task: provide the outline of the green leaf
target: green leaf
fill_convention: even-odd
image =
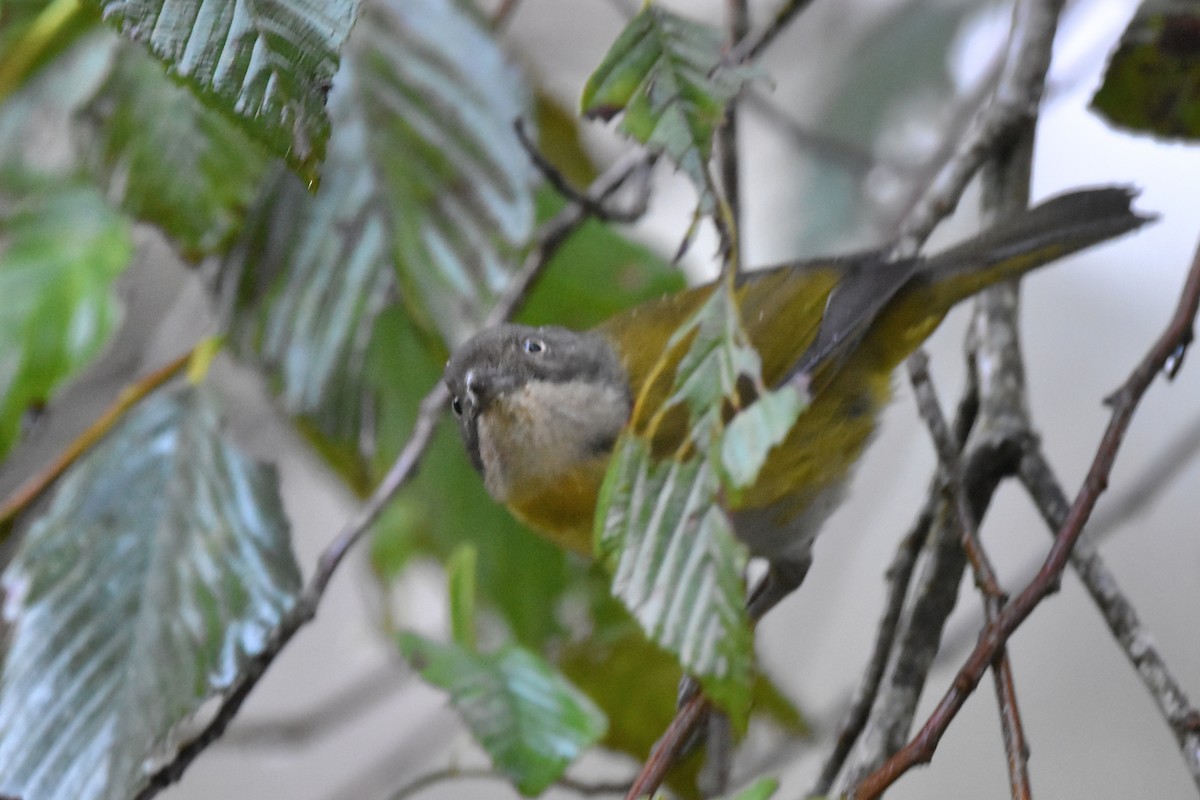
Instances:
[[[765,777],[759,779],[749,786],[734,795],[727,795],[728,800],[767,800],[774,795],[778,788],[779,784],[778,778]]]
[[[408,632],[399,637],[400,650],[426,681],[449,692],[451,700],[481,746],[491,757],[496,768],[509,776],[524,795],[537,795],[553,784],[579,755],[603,736],[607,722],[598,708],[582,693],[537,656],[521,647],[509,646],[494,654],[475,654],[456,645],[443,645]]]
[[[663,153],[688,175],[699,191],[702,211],[709,212],[716,208],[708,167],[714,131],[722,123],[728,103],[754,71],[746,67],[731,67],[722,62],[722,35],[717,31],[649,3],[629,22],[586,83],[580,103],[584,116],[610,119],[623,111],[621,130],[654,151]]]
[[[619,441],[601,493],[598,511],[598,554],[612,574],[612,590],[652,639],[677,657],[685,669],[699,678],[707,694],[728,711],[739,727],[744,726],[748,711],[753,672],[752,636],[744,605],[743,573],[748,553],[734,537],[730,520],[716,502],[721,484],[711,464],[704,459],[654,461],[647,442],[628,434]]]
[[[447,561],[446,569],[449,587],[451,629],[453,642],[470,652],[476,651],[476,590],[475,581],[478,552],[474,545],[464,544],[458,547]]]
[[[62,478],[45,515],[34,522],[1,579],[12,628],[11,644],[0,679],[0,793],[36,800],[84,800],[133,797],[145,786],[149,773],[175,752],[174,729],[206,701],[234,688],[246,665],[267,647],[272,630],[294,605],[300,585],[273,469],[250,462],[219,435],[217,416],[198,389],[156,395],[141,404]]]
[[[1130,23],[1110,61],[1103,83],[1092,100],[1092,108],[1115,125],[1169,139],[1199,140],[1200,134],[1200,7],[1188,0],[1144,0]]]
[[[226,117],[200,103],[193,94],[169,80],[158,65],[139,48],[126,43],[118,49],[111,73],[79,116],[85,160],[94,178],[129,214],[162,227],[187,258],[196,259],[225,249],[264,177],[268,162],[266,153]]]
[[[272,0],[266,3],[243,0],[91,0],[101,11],[105,20],[131,39],[145,45],[178,78],[186,82],[204,100],[240,123],[244,130],[310,178],[323,158],[330,127],[324,102],[338,64],[338,54],[356,17],[355,0]]]
[[[84,367],[101,349],[118,317],[118,308],[111,292],[112,284],[133,255],[129,224],[107,206],[93,189],[55,182],[23,197],[11,198],[0,211],[0,357],[0,456],[8,452],[18,436],[25,411],[48,401],[61,382]]]
[[[743,329],[731,286],[722,282],[697,311],[674,332],[665,349],[663,367],[673,369],[670,393],[660,408],[643,408],[640,398],[632,422],[619,440],[599,498],[596,527],[598,554],[613,574],[612,590],[655,642],[677,656],[685,669],[699,678],[709,696],[726,709],[737,726],[746,724],[753,673],[752,637],[744,606],[743,570],[749,556],[736,537],[725,507],[737,508],[741,489],[753,483],[771,448],[787,435],[804,405],[800,390],[790,385],[769,392],[762,383],[761,360]],[[686,439],[664,457],[654,457],[656,430],[666,414],[680,405],[691,415]]]
[[[512,125],[532,111],[532,99],[522,77],[485,28],[451,0],[386,0],[367,6],[350,42],[344,94],[334,96],[333,108],[352,139],[359,164],[385,214],[387,241],[398,268],[402,301],[426,329],[438,331],[451,348],[472,335],[510,280],[519,254],[532,234],[534,218],[533,189],[536,176]]]
[[[673,395],[664,403],[665,408],[685,402],[693,418],[691,439],[704,451],[718,440],[723,425],[722,406],[725,400],[738,398],[738,380],[745,375],[760,386],[761,360],[740,325],[740,316],[731,292],[723,284],[702,307],[672,335],[665,349],[670,352],[691,340],[689,348],[676,368]]]
[[[806,398],[798,388],[789,383],[776,390],[765,392],[756,401],[734,417],[727,426],[722,436],[720,461],[726,482],[736,489],[746,488],[754,483],[771,449],[783,441],[806,405]]]
[[[402,303],[417,318],[455,344],[476,329],[511,277],[517,254],[531,233],[533,221],[532,170],[511,126],[529,102],[521,80],[487,32],[450,0],[382,0],[367,7],[348,44],[330,106],[338,120],[320,188],[313,197],[292,176],[277,174],[264,188],[240,239],[222,267],[222,301],[236,352],[256,360],[278,375],[284,409],[310,418],[323,434],[344,439],[356,438],[370,394],[362,389],[365,363],[376,316],[391,302],[398,278]]]

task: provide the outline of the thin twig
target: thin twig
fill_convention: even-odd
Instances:
[[[195,737],[183,744],[170,761],[148,778],[146,787],[136,795],[136,800],[147,800],[178,780],[198,755],[221,736],[265,671],[295,634],[313,619],[330,580],[352,546],[362,537],[396,493],[413,477],[446,404],[447,391],[439,381],[423,399],[409,439],[379,485],[321,554],[316,569],[292,610],[273,631],[265,648],[245,666],[235,686],[228,692],[209,723]],[[539,229],[537,243],[484,322],[485,327],[496,324],[510,317],[519,307],[555,251],[587,217],[587,211],[572,204]],[[595,181],[590,196],[602,201],[619,188],[647,160],[643,157],[636,160],[623,160]]]
[[[37,498],[81,456],[85,453],[115,425],[127,411],[143,398],[178,375],[188,364],[193,352],[189,351],[124,388],[106,410],[79,435],[53,463],[24,483],[8,497],[0,508],[0,526],[12,519]]]
[[[730,59],[734,64],[752,60],[758,57],[790,23],[796,16],[810,5],[813,0],[785,0],[776,11],[772,19],[764,29],[757,35],[751,38],[745,39],[730,53]]]
[[[944,474],[946,486],[958,520],[964,550],[975,574],[976,583],[982,592],[985,618],[990,623],[997,617],[1006,599],[980,539],[977,524],[966,497],[959,454],[959,446],[942,412],[928,369],[928,358],[924,352],[919,352],[907,362],[920,414],[933,439]],[[1028,771],[1028,748],[1018,707],[1011,665],[1005,649],[1001,649],[992,665],[1013,800],[1030,800],[1032,793]]]
[[[242,723],[232,727],[222,741],[222,745],[233,745],[239,748],[294,748],[328,736],[378,706],[385,697],[403,688],[412,675],[390,661],[359,677],[316,705],[283,718],[259,720]]]
[[[904,165],[889,161],[882,161],[874,156],[871,151],[852,142],[809,127],[794,119],[774,101],[753,87],[748,87],[743,93],[741,100],[743,106],[786,137],[794,146],[807,152],[824,162],[836,163],[860,178],[864,177],[874,168],[881,165],[894,172],[902,172],[906,169]]]
[[[917,520],[903,540],[886,572],[886,578],[889,586],[884,605],[884,613],[877,627],[875,643],[864,674],[839,727],[834,747],[824,762],[818,779],[809,793],[810,797],[826,797],[867,722],[897,636],[901,615],[917,561],[934,521],[937,493],[931,491]]]
[[[697,691],[677,711],[675,717],[653,748],[642,769],[626,793],[625,800],[635,800],[654,793],[662,783],[667,773],[695,731],[699,723],[708,715],[711,705],[705,696]]]
[[[903,236],[894,251],[897,256],[914,255],[939,221],[952,211],[969,181],[988,158],[1001,151],[1031,126],[1043,87],[1061,0],[1022,0],[1016,5],[1005,65],[992,103],[985,107],[969,135],[929,185],[902,229]],[[872,723],[844,781],[851,788],[877,769],[877,764],[904,743],[945,621],[954,602],[962,562],[961,555],[945,550],[952,533],[939,523],[926,548],[930,554],[892,657],[888,682],[876,700]],[[979,393],[990,409],[975,446],[969,448],[964,461],[965,480],[980,515],[1008,464],[1016,443],[994,412],[1002,414],[1007,390],[998,382],[993,390]]]
[[[1193,781],[1200,787],[1200,712],[1189,701],[1185,692],[1167,665],[1153,638],[1100,556],[1090,535],[1084,535],[1076,544],[1070,555],[1071,566],[1101,612],[1115,639],[1147,689],[1175,737]],[[1040,449],[1032,448],[1022,460],[1019,476],[1051,530],[1061,529],[1068,512],[1067,498]]]
[[[1035,116],[1044,88],[1045,74],[1050,62],[1053,40],[1063,0],[1024,0],[1015,6],[1008,51],[992,102],[985,109],[953,155],[935,175],[921,201],[916,204],[903,225],[899,251],[904,254],[913,254],[932,232],[936,225],[953,211],[966,187],[982,165],[1006,140],[1010,140]]]
[[[1163,333],[1117,392],[1112,397],[1112,416],[1083,485],[1067,513],[1041,568],[1035,577],[1003,610],[994,622],[985,627],[977,644],[925,725],[911,741],[857,787],[852,796],[858,800],[878,797],[908,769],[930,760],[942,736],[1008,638],[1044,599],[1057,590],[1071,553],[1099,496],[1106,488],[1113,464],[1139,402],[1156,375],[1182,360],[1185,349],[1192,342],[1194,321],[1200,301],[1200,252],[1198,248],[1175,313]]]
[[[740,266],[742,262],[743,218],[740,187],[739,130],[739,100],[735,96],[729,103],[726,109],[724,122],[718,130],[716,136],[716,149],[721,188],[730,211],[732,225],[736,233],[733,246],[740,252],[734,253],[732,263]],[[732,51],[748,35],[750,20],[747,0],[727,0],[728,12],[728,46]]]
[[[601,221],[628,224],[638,221],[646,212],[649,200],[648,185],[644,182],[639,188],[637,199],[631,208],[624,210],[611,208],[571,185],[564,175],[543,155],[535,142],[530,139],[523,119],[519,118],[513,123],[518,140],[543,176],[566,200],[575,204],[592,216]],[[649,161],[642,174],[649,176]]]

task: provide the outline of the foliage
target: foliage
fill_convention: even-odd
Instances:
[[[129,224],[103,202],[95,189],[71,181],[37,181],[19,196],[0,199],[8,207],[0,206],[0,294],[5,298],[0,307],[0,455],[6,454],[18,437],[26,413],[44,406],[62,381],[78,372],[100,349],[120,315],[111,290],[113,282],[123,270],[132,253]]]
[[[1120,44],[1112,57],[1103,83],[1093,99],[1093,108],[1116,125],[1165,138],[1195,141],[1200,139],[1200,33],[1200,12],[1195,3],[1166,0],[1144,0],[1122,37]]]
[[[243,0],[187,0],[170,4],[163,0],[93,0],[106,20],[130,39],[142,43],[201,98],[235,120],[246,133],[265,143],[276,157],[284,157],[310,176],[323,156],[330,129],[324,102],[338,64],[338,53],[355,19],[356,5],[352,0],[277,0],[262,3]]]
[[[407,440],[423,394],[438,380],[448,352],[482,325],[565,201],[540,182],[513,126],[519,118],[566,179],[583,186],[599,172],[581,143],[576,115],[556,105],[513,48],[468,0],[50,0],[13,0],[0,8],[0,457],[20,442],[28,422],[99,355],[121,315],[114,288],[143,236],[159,235],[209,279],[227,349],[268,382],[281,411],[355,493],[370,493]],[[479,744],[523,793],[541,793],[593,744],[642,758],[675,712],[675,687],[686,669],[743,729],[752,710],[792,735],[805,732],[800,714],[755,667],[752,631],[744,608],[746,556],[728,516],[804,408],[801,386],[767,387],[738,311],[730,275],[673,336],[658,368],[668,397],[658,409],[639,402],[611,463],[598,516],[598,567],[554,549],[490,500],[449,425],[439,427],[412,486],[386,509],[371,536],[371,564],[385,594],[419,557],[445,565],[450,583],[450,642],[388,630],[426,682],[445,690]],[[214,386],[159,391],[127,412],[25,515],[3,579],[7,628],[0,672],[0,793],[29,799],[131,797],[183,744],[180,724],[256,675],[284,621],[299,618],[300,578],[272,468],[252,462],[224,433]],[[687,175],[699,192],[698,213],[730,222],[711,169],[714,135],[756,66],[730,63],[721,32],[647,2],[618,36],[582,90],[583,116],[619,120],[619,130]],[[584,223],[552,258],[516,318],[585,329],[625,308],[682,290],[683,278],[668,260],[611,222]],[[1095,104],[1113,120],[1163,135],[1195,137],[1195,69],[1176,3],[1147,2],[1128,32]],[[657,428],[668,411],[687,416],[686,434],[669,453],[655,449]],[[765,800],[777,785],[762,779],[732,797]]]
[[[154,396],[142,405],[64,477],[44,515],[31,527],[1,579],[13,635],[0,680],[0,793],[27,798],[127,798],[143,787],[155,762],[175,752],[174,728],[208,700],[235,687],[248,663],[264,649],[275,626],[294,604],[300,583],[273,469],[252,463],[221,435],[215,410],[203,391],[192,389]]]
[[[708,169],[714,132],[724,119],[726,106],[753,71],[721,63],[721,35],[715,30],[651,4],[646,4],[624,29],[584,87],[581,104],[584,115],[608,120],[621,113],[620,130],[656,151],[665,153],[693,182],[700,192],[701,211],[714,212],[716,200]]]
[[[519,646],[506,646],[493,653],[480,653],[475,647],[474,578],[477,559],[474,547],[459,548],[448,562],[453,643],[443,645],[413,633],[401,633],[398,644],[405,657],[427,682],[445,690],[480,744],[489,753],[495,766],[510,776],[519,790],[526,795],[537,795],[553,784],[579,755],[603,736],[608,722],[594,703],[537,655]]]

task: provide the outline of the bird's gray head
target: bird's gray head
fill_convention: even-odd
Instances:
[[[521,459],[541,460],[547,468],[560,459],[611,447],[626,419],[632,402],[627,376],[613,347],[600,335],[551,326],[533,327],[506,323],[480,332],[459,347],[449,359],[444,376],[464,443],[474,466],[484,474],[494,495],[498,493],[493,483],[502,476],[493,475],[490,462],[511,463],[516,454],[500,452],[491,460],[488,454],[499,448],[528,450]],[[491,415],[493,425],[480,425],[488,411],[497,406],[507,406],[505,415]],[[500,424],[507,426],[506,430],[496,431]]]

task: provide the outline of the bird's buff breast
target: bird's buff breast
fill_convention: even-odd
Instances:
[[[592,529],[598,493],[606,471],[613,444],[629,417],[629,401],[616,387],[578,381],[560,382],[533,381],[492,403],[476,422],[485,485],[492,497],[508,506],[520,519],[562,545],[585,554],[592,551]]]

